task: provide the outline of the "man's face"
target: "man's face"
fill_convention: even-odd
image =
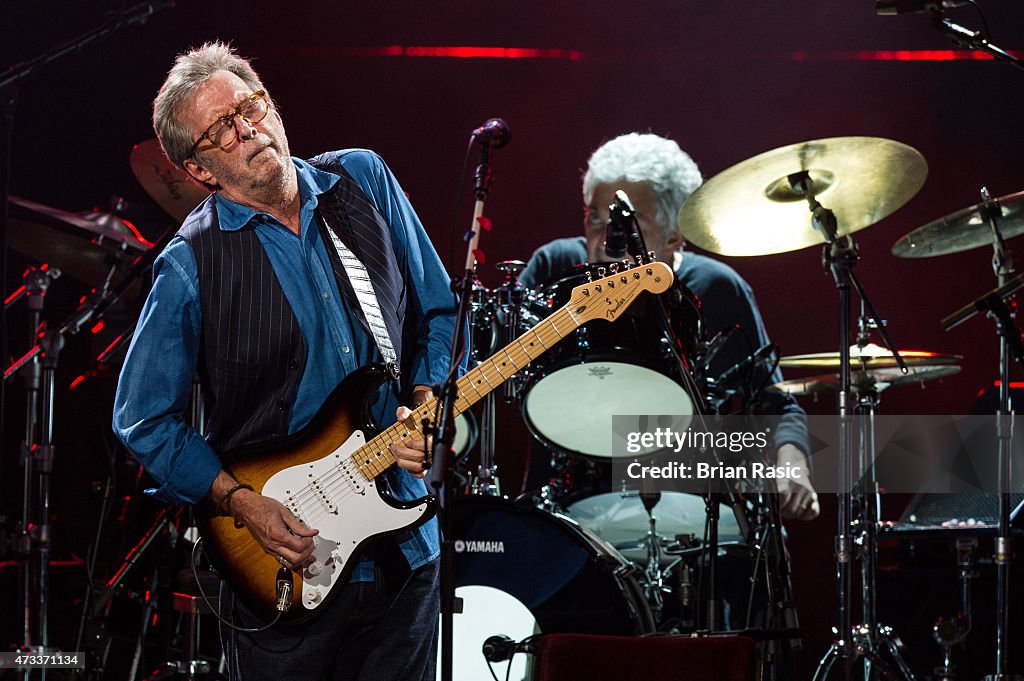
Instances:
[[[595,186],[590,204],[586,208],[584,225],[588,258],[590,262],[608,261],[604,249],[604,243],[609,212],[608,208],[615,200],[615,192],[620,189],[627,194],[634,208],[639,226],[648,250],[654,251],[657,259],[671,265],[682,239],[675,231],[667,239],[664,228],[658,223],[656,198],[652,185],[647,182],[636,182],[621,181],[613,183],[600,183]]]
[[[276,109],[272,107],[263,120],[254,126],[236,117],[234,121],[239,134],[224,150],[204,139],[200,144],[194,158],[185,161],[185,166],[194,177],[205,183],[218,185],[224,196],[247,205],[253,199],[260,201],[271,200],[286,189],[291,166],[289,148],[283,125]],[[218,71],[198,88],[180,115],[180,122],[190,129],[194,140],[199,138],[218,118],[232,114],[240,102],[252,94],[251,88],[237,76],[227,71]]]

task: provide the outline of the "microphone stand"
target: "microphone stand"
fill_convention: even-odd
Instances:
[[[453,677],[454,614],[462,612],[462,601],[455,596],[456,578],[454,491],[458,484],[455,475],[453,443],[455,434],[455,402],[458,397],[457,385],[459,367],[465,355],[466,322],[472,299],[474,279],[479,253],[478,247],[481,229],[485,228],[484,206],[491,187],[492,176],[489,164],[491,143],[487,137],[475,137],[480,144],[479,162],[475,174],[474,191],[476,198],[471,225],[465,237],[467,248],[464,272],[460,280],[452,282],[453,290],[462,289],[459,299],[448,374],[438,394],[440,413],[435,424],[425,424],[424,432],[435,434],[430,457],[430,485],[434,494],[441,499],[441,522],[439,526],[441,542],[440,581],[441,598],[440,681],[451,681]]]
[[[984,35],[982,31],[973,31],[946,18],[941,11],[934,11],[933,16],[933,26],[955,42],[969,49],[984,52],[992,56],[998,61],[1002,61],[1024,71],[1024,62],[1008,52],[990,42]]]

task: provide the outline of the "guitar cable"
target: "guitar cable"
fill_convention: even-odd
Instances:
[[[191,567],[197,588],[205,604],[221,623],[235,631],[245,633],[256,633],[264,631],[276,625],[280,618],[291,607],[291,598],[293,587],[293,577],[291,571],[284,567],[280,568],[276,576],[276,593],[277,597],[276,614],[270,622],[258,627],[240,627],[224,618],[220,613],[219,603],[214,604],[205,592],[198,573],[197,556],[202,540],[201,538],[193,544],[191,555]]]

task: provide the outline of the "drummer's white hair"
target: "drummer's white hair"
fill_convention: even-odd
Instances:
[[[585,205],[590,205],[596,185],[622,181],[650,183],[654,190],[658,207],[657,221],[669,234],[678,232],[677,218],[683,203],[703,183],[700,171],[693,159],[673,140],[649,133],[628,133],[606,142],[591,155],[583,180],[583,196]]]
[[[217,41],[205,43],[200,47],[178,55],[153,103],[153,126],[162,147],[169,160],[178,167],[182,167],[193,145],[192,132],[178,120],[182,111],[198,88],[218,71],[227,71],[237,76],[254,91],[265,89],[259,77],[248,61],[238,56],[230,45]]]

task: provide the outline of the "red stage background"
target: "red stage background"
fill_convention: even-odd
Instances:
[[[580,173],[590,152],[608,138],[636,129],[670,136],[692,155],[707,177],[761,152],[803,140],[865,134],[898,140],[919,149],[930,166],[926,185],[903,209],[857,235],[862,256],[858,272],[899,346],[963,354],[963,372],[925,387],[902,387],[885,394],[881,408],[886,414],[966,413],[978,392],[996,378],[997,348],[992,324],[980,316],[950,333],[943,333],[938,320],[995,285],[988,249],[919,261],[899,260],[888,252],[894,240],[915,227],[977,202],[981,185],[997,196],[1022,190],[1024,73],[994,61],[966,59],[923,16],[879,17],[871,0],[801,0],[715,3],[656,0],[569,2],[410,2],[336,3],[204,2],[181,0],[176,6],[52,64],[21,85],[14,129],[11,193],[70,211],[106,205],[113,194],[128,198],[128,213],[147,236],[155,239],[170,223],[151,203],[131,174],[127,160],[133,144],[152,137],[149,105],[176,53],[212,38],[228,40],[253,61],[280,106],[296,156],[342,147],[368,147],[380,153],[400,179],[445,261],[449,263],[454,203],[468,133],[490,116],[502,116],[513,128],[512,142],[493,156],[494,187],[486,210],[495,226],[482,243],[488,259],[479,276],[490,286],[499,281],[491,264],[504,259],[525,259],[546,240],[581,232]],[[779,255],[724,259],[752,284],[771,336],[785,354],[837,350],[837,297],[831,278],[822,272],[819,247]],[[835,618],[831,587],[834,500],[825,500],[823,517],[811,524],[789,524],[796,590],[806,634],[807,665],[825,650]],[[103,22],[105,15],[132,3],[65,2],[4,4],[0,11],[0,68],[22,62]],[[58,429],[58,477],[69,499],[85,494],[83,481],[102,476],[84,465],[79,447],[108,430],[109,414],[63,390],[58,396]],[[21,495],[16,445],[23,420],[20,385],[9,388],[3,468],[5,511],[13,518]],[[506,408],[500,425],[498,454],[505,491],[516,493],[525,459],[526,435],[514,408]],[[1024,8],[1016,0],[980,0],[997,45],[1024,49]],[[82,336],[69,341],[62,385],[84,370],[100,344]],[[64,278],[53,285],[51,313],[55,322],[87,288]],[[25,335],[16,312],[10,316],[10,354],[21,354]],[[25,258],[11,254],[6,292],[16,287]],[[978,14],[969,6],[950,13],[955,20],[978,28]],[[804,403],[810,412],[830,413],[835,403],[828,398]],[[461,234],[469,220],[468,199],[453,222]],[[899,500],[888,501],[885,516],[899,515]],[[113,384],[106,378],[95,391],[103,397]]]

